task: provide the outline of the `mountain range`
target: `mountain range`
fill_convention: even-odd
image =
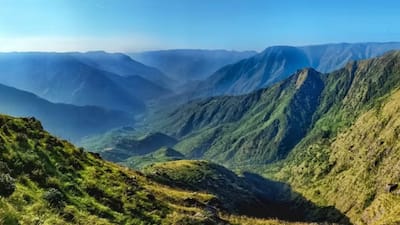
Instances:
[[[400,43],[396,42],[388,43],[380,43],[330,44],[300,47],[284,46],[275,46],[267,48],[262,52],[251,57],[221,68],[199,84],[192,90],[186,93],[191,99],[199,97],[209,96],[245,94],[258,89],[269,86],[288,77],[299,69],[307,67],[311,67],[321,72],[329,72],[341,68],[349,61],[356,60],[365,59],[378,56],[390,50],[400,49]]]
[[[172,76],[161,68],[156,69],[137,62],[125,55],[100,52],[76,53],[0,53],[0,112],[28,118],[18,118],[0,115],[0,224],[8,224],[99,224],[162,224],[213,225],[244,224],[356,224],[379,225],[400,223],[400,176],[400,103],[400,58],[399,43],[362,43],[358,44],[332,44],[300,47],[276,46],[268,48],[260,53],[223,65],[215,72],[193,71],[202,81],[192,82],[182,74]],[[85,148],[79,148],[48,133],[45,128],[59,136],[80,144]],[[179,82],[186,82],[187,88],[182,92]],[[180,61],[169,64],[172,72]],[[187,102],[172,101],[187,96]],[[186,64],[193,68],[197,64]]]
[[[102,52],[74,53],[48,53],[33,52],[29,53],[0,53],[0,66],[1,68],[0,83],[33,93],[52,102],[72,104],[81,106],[88,105],[98,106],[109,109],[119,110],[136,113],[142,113],[145,109],[145,101],[170,94],[171,92],[168,88],[163,86],[169,79],[159,71],[134,61],[127,56],[120,54],[110,54]]]

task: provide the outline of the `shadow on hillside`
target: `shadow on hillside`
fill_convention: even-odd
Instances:
[[[247,172],[243,174],[243,179],[254,187],[261,203],[257,207],[251,206],[243,206],[241,212],[249,216],[264,218],[276,218],[289,221],[306,222],[324,222],[346,224],[351,224],[349,218],[343,214],[333,206],[325,207],[321,207],[314,204],[305,198],[300,194],[292,191],[290,185],[280,182],[269,180],[257,174]]]

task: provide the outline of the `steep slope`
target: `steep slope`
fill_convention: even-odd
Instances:
[[[77,141],[84,136],[102,133],[110,129],[133,123],[133,118],[128,114],[122,112],[106,110],[98,107],[88,106],[82,106],[82,107],[64,104],[55,104],[40,98],[33,94],[13,88],[5,86],[0,84],[0,112],[16,116],[33,116],[41,120],[45,128],[59,136],[73,141]]]
[[[346,214],[357,224],[398,224],[400,210],[397,206],[400,200],[396,189],[399,182],[398,173],[398,158],[399,154],[398,137],[399,112],[400,62],[400,52],[395,52],[376,59],[350,65],[346,68],[330,75],[332,80],[330,88],[323,94],[326,104],[321,106],[320,112],[327,112],[316,121],[314,127],[296,148],[292,152],[285,161],[269,166],[267,172],[268,176],[288,182],[298,191],[308,198],[321,205],[333,205]]]
[[[211,159],[224,164],[235,164],[248,165],[262,164],[284,158],[292,147],[296,145],[306,133],[312,121],[312,115],[319,103],[319,96],[324,88],[323,75],[311,69],[307,69],[297,72],[294,76],[270,88],[247,95],[234,97],[218,97],[191,103],[169,114],[160,126],[162,130],[182,140],[174,148],[183,152],[187,157]]]
[[[175,50],[152,51],[136,53],[130,53],[129,55],[136,60],[148,65],[158,68],[167,74],[175,80],[182,83],[187,83],[188,81],[201,80],[205,79],[218,69],[224,66],[255,55],[257,53],[251,51],[241,52],[221,50],[202,50],[181,49]]]
[[[283,221],[249,219],[243,216],[233,215],[228,211],[230,204],[220,200],[219,196],[207,191],[208,186],[199,187],[198,192],[177,188],[176,183],[169,183],[160,176],[154,177],[130,170],[102,160],[97,154],[87,153],[82,149],[78,149],[67,142],[53,137],[43,130],[38,120],[22,118],[14,118],[0,115],[0,207],[0,223],[5,224],[121,224],[184,224],[189,225],[212,224],[238,224],[237,220],[242,224],[261,223],[278,224]],[[211,171],[225,184],[230,183],[231,193],[238,191],[237,185],[242,185],[241,180],[232,173],[222,168],[215,171],[214,167],[201,162],[203,171]],[[250,192],[240,191],[244,202],[251,203],[254,194]],[[185,172],[185,168],[177,167],[175,171],[188,175],[194,171]],[[240,183],[223,182],[223,178]],[[174,168],[170,165],[168,171],[174,174]],[[235,201],[240,203],[239,199]]]
[[[344,44],[331,44],[299,47],[281,46],[276,46],[265,49],[264,51],[252,57],[231,65],[226,66],[218,70],[205,81],[199,84],[196,91],[189,91],[187,94],[194,98],[204,96],[213,96],[225,94],[239,94],[248,93],[257,89],[269,86],[288,77],[297,70],[306,67],[311,67],[322,72],[330,72],[342,67],[351,60],[356,60],[365,59],[378,56],[390,50],[400,49],[400,43],[395,42],[391,43],[366,43]]]

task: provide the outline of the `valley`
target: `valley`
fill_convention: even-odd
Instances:
[[[259,53],[243,52],[243,60],[238,52],[223,52],[220,63],[231,62],[205,78],[198,74],[203,80],[196,83],[186,77],[182,82],[194,88],[200,95],[171,81],[185,75],[180,73],[170,78],[161,70],[144,65],[123,54],[100,52],[74,53],[0,53],[0,63],[4,68],[0,80],[0,113],[23,117],[0,116],[0,183],[0,222],[7,225],[22,224],[85,224],[88,220],[100,224],[314,224],[395,224],[399,222],[398,159],[400,63],[400,51],[383,52],[389,48],[397,49],[397,43],[367,43],[349,45],[345,44],[297,47],[276,46]],[[224,88],[209,92],[201,88],[204,83],[208,85],[221,84]],[[336,58],[328,57],[328,61],[321,61],[333,48],[343,53]],[[222,83],[214,83],[216,75],[221,76]],[[169,57],[163,55],[157,62],[164,60],[169,63]],[[222,77],[225,72],[231,73],[228,79]],[[170,54],[182,54],[187,52],[174,51]],[[237,62],[225,61],[230,57]]]
[[[104,142],[101,136],[87,142],[88,149],[94,143],[106,143],[97,146],[101,155],[107,158],[110,151],[131,152],[132,158],[119,160],[115,158],[111,160],[133,168],[144,169],[152,168],[151,163],[190,159],[207,160],[224,165],[239,174],[253,173],[260,174],[274,182],[283,182],[277,190],[285,190],[284,185],[290,185],[290,194],[274,190],[278,201],[301,202],[303,197],[319,206],[332,207],[339,210],[340,214],[330,213],[325,220],[341,223],[368,224],[394,224],[398,221],[396,205],[397,199],[396,190],[388,192],[386,186],[398,183],[397,169],[397,135],[396,131],[400,62],[399,52],[394,51],[376,58],[348,63],[344,68],[324,74],[310,68],[299,70],[287,79],[269,87],[246,95],[214,97],[192,101],[163,113],[159,112],[148,118],[148,125],[145,129],[119,135],[119,143]],[[167,137],[175,141],[165,144],[164,149],[146,144],[146,138],[137,138],[148,129],[162,133],[152,143],[163,143],[162,138]],[[313,211],[313,219],[326,214],[319,210]],[[137,153],[144,147],[137,148],[141,144],[148,147],[145,153]],[[178,185],[189,184],[189,180]],[[100,151],[106,146],[111,149]],[[263,189],[268,189],[265,183]]]
[[[0,225],[400,225],[400,30],[398,25],[400,2],[392,0],[368,1],[332,1],[310,0],[283,1],[263,0],[113,0],[0,0]]]

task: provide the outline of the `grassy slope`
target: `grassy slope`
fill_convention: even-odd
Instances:
[[[32,119],[14,118],[0,115],[0,175],[2,184],[0,190],[0,223],[5,225],[26,224],[154,224],[250,224],[254,221],[264,221],[234,215],[224,214],[222,220],[218,211],[214,212],[210,202],[217,201],[217,196],[200,190],[196,192],[186,190],[160,183],[145,175],[102,160],[96,154],[88,153],[50,135],[42,129],[41,124],[36,120]],[[11,182],[15,185],[15,190],[8,194],[3,188],[9,179],[2,178],[12,176]],[[265,222],[275,224],[279,222],[275,220],[265,220]]]

